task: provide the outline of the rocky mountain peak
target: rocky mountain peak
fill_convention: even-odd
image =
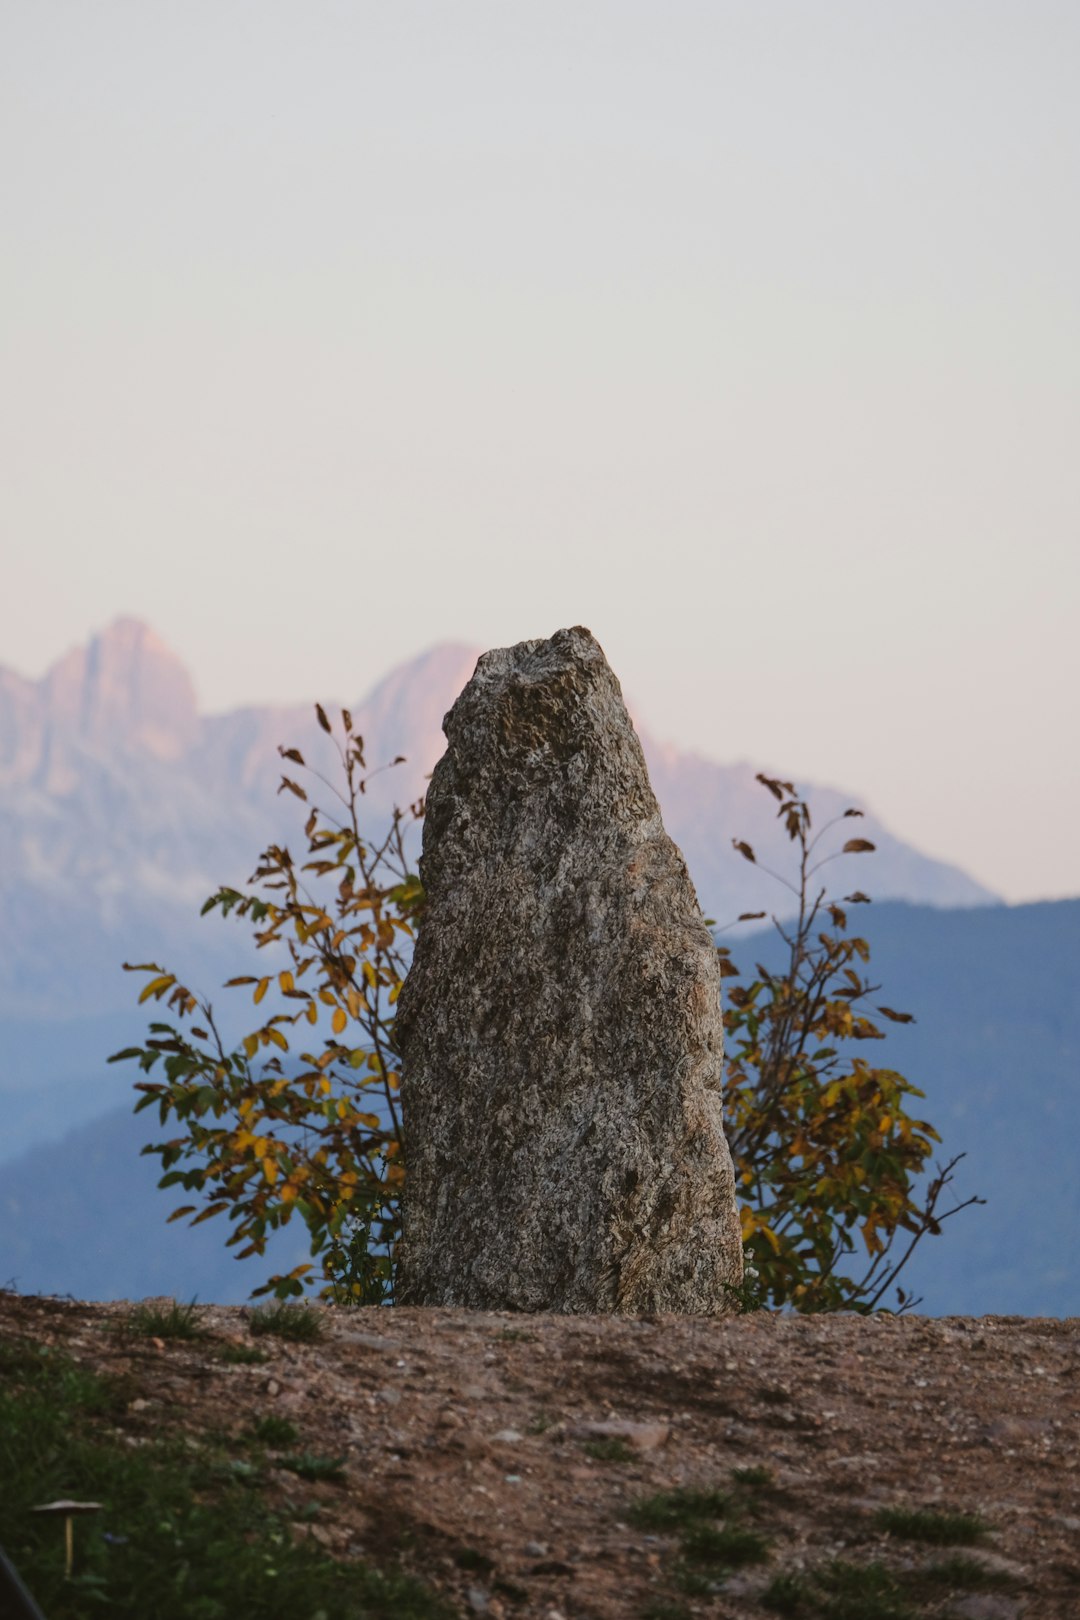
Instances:
[[[49,792],[70,793],[78,776],[78,760],[87,756],[106,757],[133,753],[170,763],[179,760],[198,740],[200,727],[194,686],[184,665],[147,625],[132,617],[121,617],[83,646],[69,650],[37,682],[0,670],[0,782],[35,784]]]
[[[175,761],[197,741],[199,726],[196,695],[192,680],[183,664],[147,625],[134,618],[120,617],[84,647],[71,651],[52,668],[44,678],[45,719],[59,733],[76,736],[92,747],[120,747]]]

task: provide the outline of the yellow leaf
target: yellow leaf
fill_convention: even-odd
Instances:
[[[329,1095],[332,1089],[332,1081],[325,1075],[320,1078],[320,1088],[324,1095]]]
[[[341,1034],[345,1029],[347,1022],[347,1017],[345,1012],[342,1008],[338,1007],[333,1014],[332,1023],[332,1028],[335,1034]]]
[[[779,1254],[780,1250],[780,1243],[779,1239],[772,1229],[765,1222],[759,1221],[757,1224],[758,1229],[763,1233],[773,1249],[774,1253]]]
[[[286,1183],[281,1190],[280,1196],[283,1203],[290,1203],[296,1200],[298,1196],[298,1189],[290,1183]]]
[[[244,1037],[243,1044],[246,1054],[249,1059],[254,1057],[257,1053],[259,1044],[258,1038],[255,1034],[251,1034]]]
[[[267,1157],[262,1160],[262,1168],[266,1181],[272,1185],[276,1182],[278,1174],[278,1167],[276,1163],[272,1158]]]
[[[176,982],[174,975],[166,974],[152,979],[143,989],[137,1001],[141,1004],[154,995],[160,996],[166,989]]]
[[[253,1000],[256,1005],[260,1003],[267,993],[269,982],[269,978],[265,977],[259,981],[253,996]]]
[[[311,1001],[307,1004],[306,1011],[306,1016],[309,1023],[313,1025],[318,1021],[317,1002]]]
[[[288,1043],[286,1039],[279,1029],[275,1027],[268,1027],[266,1032],[269,1039],[282,1050],[288,1051]]]
[[[740,1216],[743,1242],[745,1242],[752,1236],[757,1224],[755,1213],[749,1206],[743,1206],[740,1212]]]
[[[282,992],[288,992],[294,990],[294,977],[291,971],[284,971],[279,974],[279,985]]]

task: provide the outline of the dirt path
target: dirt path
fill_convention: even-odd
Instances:
[[[131,1308],[0,1295],[0,1337],[29,1337],[131,1381],[125,1430],[135,1439],[168,1431],[239,1431],[270,1412],[292,1421],[310,1451],[346,1457],[345,1484],[306,1484],[275,1467],[269,1488],[283,1507],[320,1498],[322,1514],[296,1531],[317,1536],[336,1556],[398,1560],[446,1593],[463,1613],[531,1620],[612,1620],[653,1615],[765,1616],[760,1598],[781,1573],[803,1574],[879,1560],[907,1583],[911,1613],[974,1620],[1080,1616],[1080,1320],[780,1317],[764,1313],[727,1320],[511,1317],[450,1310],[323,1310],[324,1337],[312,1345],[249,1337],[243,1309],[205,1307],[200,1340],[155,1342],[114,1331]],[[986,1591],[918,1579],[918,1572],[958,1553],[888,1533],[876,1521],[883,1507],[977,1514],[991,1527],[984,1541],[962,1553],[984,1571]],[[730,1521],[768,1538],[768,1560],[732,1571],[708,1551],[717,1524],[642,1525],[641,1500],[680,1489],[735,1493]],[[860,1616],[884,1612],[871,1606],[828,1609],[827,1588],[789,1589],[789,1613]],[[269,1358],[259,1365],[232,1364],[226,1357],[257,1345]]]

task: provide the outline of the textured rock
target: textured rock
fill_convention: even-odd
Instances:
[[[741,1281],[742,1256],[732,1169],[721,1121],[722,1033],[717,959],[682,858],[666,833],[618,683],[590,632],[580,628],[485,655],[444,723],[449,746],[430,780],[421,870],[429,901],[399,1011],[406,1184],[401,1262],[403,1302],[523,1310],[723,1313],[731,1304],[725,1285]]]

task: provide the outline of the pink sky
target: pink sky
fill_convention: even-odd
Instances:
[[[592,627],[655,732],[721,759],[742,758],[851,789],[910,840],[1016,900],[1079,893],[1077,720],[1080,547],[1080,213],[1080,10],[1066,3],[643,4],[635,0],[517,6],[198,0],[181,7],[36,2],[7,12],[0,66],[5,253],[0,264],[0,422],[5,448],[0,661],[31,675],[123,611],[150,621],[193,669],[205,705],[357,695],[393,663],[442,638],[495,646],[581,621]]]

